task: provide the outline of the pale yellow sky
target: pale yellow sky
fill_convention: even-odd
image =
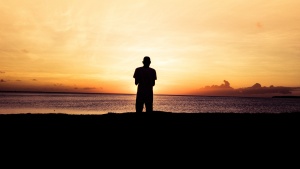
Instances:
[[[158,79],[153,91],[158,94],[190,94],[207,85],[220,85],[225,80],[229,81],[233,88],[249,87],[256,83],[260,83],[264,86],[300,86],[300,0],[272,0],[268,1],[254,0],[250,1],[236,0],[121,0],[0,0],[0,90],[29,90],[95,92],[122,93],[136,93],[133,76],[134,68],[141,66],[143,57],[150,56],[152,60],[151,67],[156,68]]]

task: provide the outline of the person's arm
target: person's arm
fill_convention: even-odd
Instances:
[[[135,78],[135,85],[138,85],[139,83],[139,79],[137,73],[137,68],[134,73],[133,78]]]
[[[153,86],[155,86],[155,82],[157,79],[156,71],[154,69],[154,75]]]
[[[135,78],[135,85],[138,85],[139,83],[139,82],[138,78]]]

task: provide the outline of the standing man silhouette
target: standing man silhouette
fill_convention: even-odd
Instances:
[[[155,80],[157,80],[156,72],[155,69],[149,67],[151,63],[150,57],[146,56],[145,56],[142,63],[145,64],[143,65],[145,66],[136,68],[134,73],[133,78],[135,78],[135,85],[138,85],[137,93],[136,98],[136,112],[138,113],[143,111],[143,110],[144,104],[146,108],[146,112],[152,112],[153,110],[153,86],[155,86]]]

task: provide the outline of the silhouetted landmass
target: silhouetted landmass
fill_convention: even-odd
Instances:
[[[300,98],[300,96],[274,96],[271,98]]]
[[[242,158],[246,155],[257,153],[256,157],[259,155],[264,156],[259,152],[266,152],[269,154],[273,152],[292,150],[299,145],[298,127],[300,127],[299,118],[300,112],[274,114],[258,113],[254,114],[250,113],[239,114],[233,113],[175,113],[165,112],[143,113],[136,113],[128,112],[126,113],[109,113],[102,115],[78,115],[56,114],[20,114],[0,115],[1,143],[2,147],[8,149],[7,151],[16,154],[22,152],[26,154],[32,153],[43,158],[51,152],[52,156],[62,156],[62,159],[67,158],[71,155],[83,157],[89,155],[98,158],[99,155],[115,159],[116,157],[127,158],[134,161],[137,159],[131,156],[140,156],[143,158],[150,154],[155,157],[162,156],[163,159],[172,155],[179,156],[184,156],[188,155],[198,158],[197,154],[201,153],[205,155],[210,154],[214,160],[217,154],[223,158],[232,153]]]
[[[299,119],[300,115],[298,112],[288,113],[279,113],[275,114],[267,113],[174,113],[156,111],[152,113],[135,113],[131,112],[123,113],[109,113],[101,115],[79,115],[57,114],[8,114],[0,115],[0,128],[16,129],[21,130],[26,129],[34,130],[38,129],[61,130],[77,130],[75,131],[86,130],[101,131],[111,129],[123,130],[128,129],[132,130],[141,129],[159,130],[163,129],[178,130],[184,129],[201,131],[209,129],[218,130],[231,129],[229,130],[245,129],[249,130],[276,129],[290,129],[300,126]]]

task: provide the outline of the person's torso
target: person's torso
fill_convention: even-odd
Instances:
[[[144,86],[152,86],[154,81],[156,78],[156,74],[154,69],[149,67],[150,68],[145,67],[142,67],[138,68],[138,70],[137,75],[139,79],[139,85]]]

